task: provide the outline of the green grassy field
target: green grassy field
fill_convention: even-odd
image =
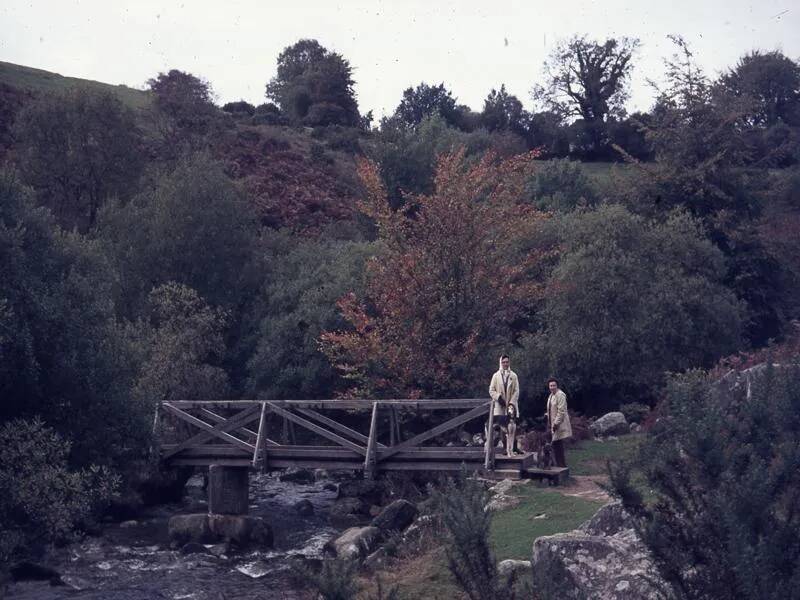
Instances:
[[[513,559],[530,560],[532,543],[537,537],[556,534],[574,529],[587,520],[602,506],[604,502],[597,502],[574,497],[565,496],[561,493],[550,489],[528,485],[515,491],[523,502],[517,507],[497,513],[493,518],[491,536],[497,560]]]
[[[75,87],[81,87],[104,92],[110,92],[117,95],[123,103],[136,110],[147,110],[151,104],[151,96],[149,92],[132,88],[122,85],[115,85],[89,80],[71,77],[66,77],[59,74],[47,71],[0,61],[0,82],[16,88],[41,93],[62,92]]]
[[[629,456],[635,449],[641,439],[641,435],[626,435],[612,441],[585,440],[575,445],[568,447],[567,452],[568,464],[570,468],[570,474],[574,476],[606,474],[606,464],[608,460],[618,460]]]

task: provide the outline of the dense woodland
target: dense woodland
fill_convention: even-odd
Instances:
[[[407,88],[393,113],[378,122],[359,111],[349,60],[311,40],[301,40],[281,52],[261,106],[241,101],[217,106],[211,83],[179,69],[153,75],[143,107],[114,92],[81,86],[45,93],[0,81],[0,490],[0,517],[10,533],[0,543],[0,553],[14,553],[34,541],[64,537],[119,486],[129,464],[146,456],[155,402],[166,399],[386,397],[483,397],[500,352],[508,353],[522,383],[522,415],[542,412],[546,377],[558,376],[576,411],[593,414],[631,401],[657,405],[668,373],[706,367],[793,338],[800,305],[800,63],[778,51],[751,51],[716,78],[700,70],[684,40],[675,37],[675,54],[664,61],[665,84],[648,112],[625,111],[630,74],[636,67],[638,40],[575,37],[556,46],[544,66],[530,64],[532,113],[498,81],[479,113],[458,103],[457,90],[426,82]]]

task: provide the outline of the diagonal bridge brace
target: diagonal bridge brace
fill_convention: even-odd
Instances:
[[[164,460],[189,447],[200,445],[215,437],[222,439],[249,453],[255,453],[255,446],[229,434],[228,431],[238,429],[258,418],[260,410],[260,406],[253,406],[229,418],[215,427],[183,410],[177,408],[165,401],[163,405],[164,409],[180,419],[189,423],[203,430],[203,431],[179,444],[175,447],[165,452],[161,459]]]
[[[377,453],[377,462],[387,459],[395,454],[416,446],[427,440],[447,431],[459,426],[479,416],[486,414],[487,407],[489,403],[487,402],[449,420],[431,429],[421,433],[399,444],[384,449],[380,449]]]
[[[265,404],[270,407],[273,412],[327,439],[356,452],[363,456],[367,456],[367,448],[359,445],[314,423],[278,406],[278,405],[268,401]]]

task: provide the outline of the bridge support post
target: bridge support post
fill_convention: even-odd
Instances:
[[[248,513],[249,503],[248,493],[249,489],[249,467],[244,467],[213,464],[209,466],[208,505],[209,514],[244,515]]]

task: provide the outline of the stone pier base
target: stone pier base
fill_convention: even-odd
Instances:
[[[209,468],[208,503],[209,514],[216,515],[244,515],[248,513],[249,503],[248,493],[249,479],[249,469],[245,467],[236,467],[212,464]]]

